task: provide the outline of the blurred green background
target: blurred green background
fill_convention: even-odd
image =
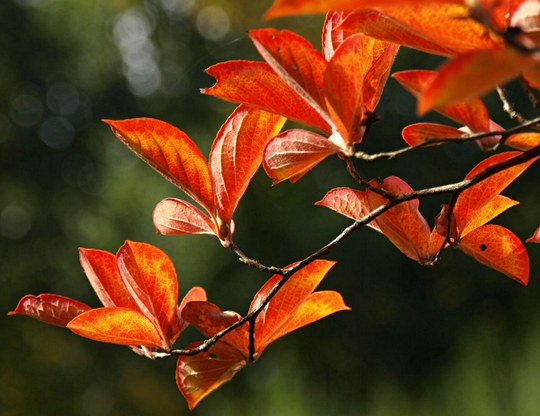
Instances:
[[[214,81],[202,71],[214,63],[232,59],[259,59],[245,32],[250,28],[270,26],[294,29],[318,46],[323,16],[288,18],[264,23],[260,17],[271,1],[223,0],[92,0],[77,2],[64,0],[5,0],[0,3],[0,351],[0,414],[6,416],[39,415],[176,415],[189,413],[174,381],[174,359],[151,361],[135,355],[127,348],[95,342],[25,317],[6,315],[24,294],[57,293],[99,306],[78,262],[77,247],[99,248],[115,252],[126,239],[153,243],[170,254],[179,275],[181,296],[193,285],[204,285],[212,302],[244,313],[252,297],[267,277],[242,265],[212,237],[156,237],[150,218],[154,205],[164,197],[183,195],[121,145],[100,120],[146,116],[164,119],[188,133],[207,155],[216,131],[235,106],[198,93]],[[540,254],[540,247],[531,245],[531,283],[527,289],[454,250],[447,251],[437,269],[423,268],[405,257],[383,237],[366,228],[358,232],[327,257],[340,261],[321,286],[340,291],[352,309],[302,329],[271,346],[257,364],[245,370],[202,402],[193,415],[540,415]],[[303,257],[334,238],[350,221],[313,204],[334,186],[354,186],[337,158],[324,162],[295,185],[286,183],[273,187],[261,171],[255,178],[236,214],[236,241],[248,254],[268,264],[283,265]],[[426,149],[394,161],[358,164],[365,178],[397,174],[416,188],[459,180],[484,156],[474,144]],[[378,109],[385,120],[373,128],[367,150],[375,151],[401,148],[400,129],[414,121],[414,100],[391,79]],[[538,225],[539,173],[536,166],[504,193],[523,203],[496,219],[525,240]],[[403,49],[394,69],[435,68],[440,59]],[[444,197],[421,201],[425,218],[434,218]],[[511,127],[494,96],[488,97],[494,120]],[[193,330],[181,342],[199,338]],[[520,103],[522,96],[513,88],[513,98]]]

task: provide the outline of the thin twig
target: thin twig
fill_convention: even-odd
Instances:
[[[503,105],[503,109],[509,116],[512,120],[518,123],[522,124],[527,122],[528,120],[518,112],[510,101],[506,91],[503,87],[497,85],[496,90],[501,101]]]

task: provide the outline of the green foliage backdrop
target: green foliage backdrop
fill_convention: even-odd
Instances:
[[[182,296],[193,285],[205,285],[211,301],[242,312],[266,276],[243,266],[212,237],[156,237],[151,220],[152,207],[162,198],[181,194],[121,145],[100,120],[147,116],[163,119],[186,131],[207,154],[215,133],[234,106],[199,94],[198,89],[214,82],[202,70],[214,63],[231,59],[259,59],[245,33],[249,28],[269,26],[292,28],[319,45],[322,16],[261,21],[262,12],[270,2],[201,0],[96,0],[77,2],[62,0],[7,0],[0,2],[0,335],[0,415],[170,415],[188,412],[174,383],[174,359],[150,362],[119,346],[100,344],[26,318],[5,316],[26,293],[58,293],[98,305],[78,263],[77,247],[90,247],[116,251],[125,239],[150,242],[165,250],[176,264]],[[365,229],[357,233],[328,257],[340,261],[323,285],[341,292],[353,311],[332,316],[273,345],[263,359],[202,403],[193,414],[248,415],[537,415],[540,411],[540,324],[539,247],[531,247],[531,284],[527,289],[459,253],[449,252],[437,269],[425,269],[404,257],[385,238]],[[312,204],[333,186],[353,186],[338,158],[325,162],[295,185],[284,183],[272,188],[262,172],[257,175],[236,213],[236,242],[250,254],[268,264],[283,265],[306,255],[327,242],[349,223],[346,219]],[[461,179],[483,155],[472,145],[426,150],[393,161],[364,164],[360,168],[365,178],[397,174],[417,188]],[[414,101],[391,80],[378,109],[385,120],[375,126],[369,144],[374,150],[401,148],[400,129],[414,119]],[[531,169],[505,193],[523,203],[502,216],[500,221],[526,239],[538,225],[539,172]],[[402,49],[395,69],[435,67],[439,60]],[[422,201],[424,216],[433,218],[443,200]],[[493,97],[488,97],[496,121],[510,127]]]

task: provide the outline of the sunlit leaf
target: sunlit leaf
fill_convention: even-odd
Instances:
[[[359,34],[346,39],[335,52],[332,59],[329,63],[324,76],[324,89],[329,111],[338,131],[347,144],[352,144],[360,141],[361,123],[364,114],[363,91],[364,75],[366,71],[364,59],[366,40],[365,36]]]
[[[463,0],[275,0],[272,6],[264,15],[264,19],[271,19],[287,15],[304,14],[325,13],[334,10],[353,10],[357,8],[390,5],[414,5],[426,3],[454,3],[463,4]]]
[[[419,145],[427,140],[425,139],[434,139],[438,138],[442,139],[447,138],[453,138],[458,137],[464,134],[462,131],[454,127],[433,123],[417,123],[406,126],[402,131],[402,136],[405,142],[411,146]],[[435,144],[440,144],[440,142]]]
[[[309,131],[298,129],[294,129],[285,131],[270,141],[265,149],[263,163],[264,168],[268,176],[272,179],[274,184],[288,179],[292,182],[296,182],[311,169],[327,157],[340,151],[340,148],[328,139],[317,134]]]
[[[466,226],[460,232],[460,236],[462,237],[477,228],[485,224],[508,209],[520,203],[502,195],[495,195],[483,205],[481,210],[472,211],[466,222]]]
[[[456,102],[436,108],[436,111],[463,125],[467,126],[474,132],[483,132],[490,131],[491,126],[488,112],[485,106],[481,100],[477,98],[473,98],[468,100],[460,102]],[[392,77],[396,79],[403,87],[416,97],[423,93],[437,75],[436,71],[421,70],[411,70],[394,73]]]
[[[182,312],[182,318],[193,326],[207,337],[212,337],[217,333],[238,321],[241,317],[238,313],[231,311],[223,311],[216,305],[210,302],[202,301],[196,301],[186,304]],[[242,325],[238,330],[233,330],[222,338],[223,341],[234,347],[247,357],[248,355],[248,338],[247,323]]]
[[[373,37],[431,53],[449,56],[473,50],[502,47],[503,41],[501,37],[493,33],[485,26],[470,18],[470,10],[463,5],[444,3],[430,2],[434,4],[410,5],[396,5],[371,9],[358,9],[351,13],[343,22],[339,29],[351,32],[360,32]]]
[[[338,311],[351,309],[344,304],[340,295],[335,292],[320,292],[312,293],[330,269],[336,262],[321,260],[316,260],[294,273],[258,316],[255,325],[256,352],[259,354],[272,342],[290,332]],[[256,293],[249,310],[251,311],[258,307],[273,287],[281,280],[283,276],[275,275]]]
[[[345,187],[340,188],[335,188],[327,192],[321,200],[315,203],[315,205],[324,206],[354,220],[358,220],[362,218],[370,212],[369,205],[367,201],[365,192]]]
[[[526,151],[531,149],[540,145],[540,133],[529,132],[527,133],[517,133],[510,136],[505,140],[504,144],[511,147],[522,151]]]
[[[180,323],[180,333],[190,324],[183,319],[181,315],[185,307],[189,302],[202,301],[206,301],[207,299],[206,291],[202,287],[196,286],[191,289],[187,293],[182,300],[178,308],[178,311]]]
[[[116,262],[116,255],[102,250],[79,248],[79,254],[80,262],[88,279],[102,304],[107,307],[124,307],[138,310],[138,306],[129,292],[118,270]]]
[[[350,12],[342,11],[332,11],[327,14],[323,27],[322,34],[322,49],[324,57],[327,61],[331,60],[336,50],[347,37],[352,34],[339,29],[338,28]]]
[[[79,315],[67,324],[67,328],[78,335],[98,341],[116,344],[135,346],[160,347],[164,347],[161,337],[153,323],[145,316],[140,312],[126,308],[112,307],[114,308],[102,308],[92,309]]]
[[[478,261],[494,269],[499,271],[526,286],[529,280],[529,257],[522,243],[512,232],[505,228],[497,225],[489,224],[481,227],[477,228],[469,233],[459,241],[458,248],[472,256]]]
[[[283,80],[278,75],[267,63],[250,61],[228,61],[209,67],[205,72],[216,79],[216,83],[213,87],[202,89],[203,93],[233,102],[247,104],[271,112],[285,116],[289,119],[313,126],[328,134],[332,132],[330,125],[325,121],[317,111],[310,106],[306,105],[306,101]]]
[[[37,296],[31,295],[24,296],[19,302],[16,308],[7,315],[22,314],[40,320],[49,324],[65,327],[70,321],[82,313],[92,309],[84,303],[63,296],[51,294],[41,294]]]
[[[285,30],[280,31],[274,28],[253,30],[249,32],[251,38],[260,54],[278,75],[282,79],[299,95],[304,99],[307,104],[313,108],[330,124],[330,120],[327,113],[323,90],[323,77],[328,63],[319,51],[315,50],[311,44],[304,38],[291,31]]]
[[[508,48],[473,51],[458,56],[442,65],[438,70],[436,76],[425,89],[418,100],[418,114],[423,114],[431,109],[458,102],[478,97],[494,89],[497,85],[505,83],[523,72],[531,69],[540,63],[534,56],[522,53],[513,48]]]
[[[231,221],[234,212],[251,179],[261,164],[264,148],[271,139],[278,134],[286,120],[284,117],[245,106],[240,106],[234,111],[221,128],[213,144],[209,159],[209,163],[215,195],[215,204],[221,219],[227,223]]]
[[[416,199],[401,203],[391,208],[376,218],[375,222],[385,236],[401,251],[410,258],[423,264],[431,262],[435,253],[431,251],[430,240],[431,233],[428,225],[418,209],[420,202]],[[413,192],[412,188],[406,183],[398,177],[388,177],[382,183],[375,181],[370,182],[373,185],[379,187],[396,195]],[[387,203],[388,200],[374,191],[368,189],[366,192],[368,202],[371,211]]]
[[[200,210],[191,204],[182,200],[174,198],[166,198],[157,204],[153,212],[153,221],[158,233],[166,235],[189,234],[212,234],[217,235],[213,221],[205,214]]]
[[[229,380],[247,364],[246,358],[237,350],[224,342],[218,342],[207,351],[190,356],[180,356],[177,362],[176,377],[177,386],[187,402],[190,409],[194,409],[200,401],[213,391]],[[200,345],[199,343],[188,344],[188,348],[194,348]]]
[[[179,330],[179,323],[177,311],[178,289],[178,283],[174,266],[169,258],[163,251],[149,244],[127,241],[120,249],[117,255],[118,267],[128,289],[142,312],[158,329],[162,338],[167,342],[176,337]]]
[[[485,209],[490,206],[490,202],[533,163],[537,158],[525,162],[503,170],[468,188],[461,192],[457,200],[453,211],[460,236],[463,236],[463,232],[469,230],[468,224],[471,221],[478,224],[485,223],[491,219],[493,214],[492,209]],[[471,178],[482,172],[487,168],[491,166],[517,156],[522,153],[517,151],[497,154],[484,160],[477,165],[467,174],[466,179]],[[503,203],[506,209],[513,204],[510,199]]]
[[[146,118],[139,118],[121,121],[103,120],[108,124],[119,139],[147,163],[211,212],[213,208],[213,194],[209,171],[204,157],[194,143],[184,132],[165,122],[158,120]]]

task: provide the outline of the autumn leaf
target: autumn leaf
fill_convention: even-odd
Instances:
[[[498,225],[489,224],[477,228],[473,230],[460,240],[457,247],[467,254],[473,256],[477,261],[505,274],[523,285],[527,285],[529,280],[529,257],[522,243],[512,232],[505,228]]]
[[[471,225],[476,227],[487,222],[494,217],[493,204],[493,199],[498,198],[500,193],[532,164],[539,158],[535,158],[528,161],[503,170],[462,191],[457,199],[453,212],[458,230],[458,238],[463,237],[472,230]],[[492,166],[505,161],[513,157],[518,156],[522,152],[504,152],[490,157],[484,160],[477,165],[466,175],[465,179],[471,178]],[[495,203],[497,215],[515,204],[515,201],[506,198]]]
[[[265,13],[264,18],[269,19],[288,15],[305,14],[325,13],[334,10],[353,10],[359,8],[392,5],[399,5],[399,6],[435,3],[454,3],[463,4],[462,0],[275,0],[270,9]]]
[[[19,303],[16,309],[8,314],[21,314],[35,318],[54,325],[64,326],[79,335],[99,341],[130,346],[138,353],[153,358],[155,349],[168,351],[183,329],[187,326],[187,322],[179,318],[182,309],[191,301],[206,301],[206,292],[200,287],[192,288],[178,307],[177,303],[178,284],[175,270],[169,257],[163,252],[150,244],[128,241],[118,250],[117,256],[102,250],[81,248],[79,251],[81,264],[98,297],[106,307],[93,309],[83,303],[58,295],[45,294],[37,296],[27,295]]]
[[[213,193],[209,170],[207,166],[206,160],[194,142],[182,131],[164,121],[146,118],[119,120],[103,120],[110,125],[115,135],[128,147],[132,150],[144,161],[208,210],[212,210],[214,205]]]
[[[527,243],[540,243],[540,227],[538,227],[535,231],[531,237],[526,240]]]
[[[24,315],[37,319],[49,324],[65,327],[70,321],[82,313],[91,309],[88,305],[70,298],[53,294],[41,294],[37,296],[31,295],[24,296],[19,302],[16,308],[7,315],[13,315],[17,314]]]
[[[138,119],[119,121],[106,121],[113,129],[114,133],[146,162],[169,179],[205,208],[207,214],[191,204],[175,198],[167,198],[157,205],[153,215],[155,227],[160,234],[215,234],[226,247],[231,244],[234,229],[233,214],[251,179],[260,165],[264,148],[270,139],[278,134],[285,121],[285,117],[245,106],[239,106],[224,123],[218,133],[212,147],[208,164],[194,143],[185,133],[162,121],[150,119]]]
[[[454,127],[433,123],[416,123],[406,126],[402,131],[402,137],[407,144],[411,146],[417,146],[430,139],[442,139],[459,137],[464,134],[464,132]],[[440,144],[443,142],[433,143],[436,144]]]
[[[178,387],[192,409],[207,395],[229,380],[253,359],[258,359],[263,351],[271,342],[292,331],[336,312],[349,309],[337,292],[329,291],[313,292],[335,262],[316,260],[297,271],[292,275],[262,310],[255,320],[255,341],[253,357],[249,357],[248,335],[249,327],[247,322],[234,329],[210,347],[208,351],[191,356],[182,356],[178,359],[176,377]],[[236,312],[222,311],[215,305],[208,302],[189,302],[181,315],[208,338],[236,322],[241,318]],[[274,274],[256,294],[250,306],[249,313],[254,312],[262,303],[274,286],[279,283],[283,276]],[[189,348],[198,347],[201,343],[194,343]]]

